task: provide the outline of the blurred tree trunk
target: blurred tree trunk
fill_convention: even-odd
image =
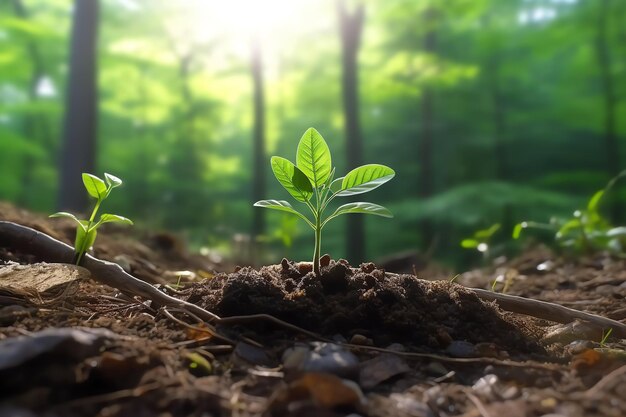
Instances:
[[[434,94],[433,89],[429,84],[423,87],[420,108],[420,132],[417,149],[417,159],[419,164],[418,195],[421,199],[426,199],[432,196],[434,191],[433,170],[434,114]],[[423,19],[423,25],[425,29],[423,41],[423,52],[430,56],[435,56],[437,51],[437,40],[436,25],[435,21],[436,13],[433,8],[429,8],[424,12]],[[434,236],[433,224],[427,219],[423,219],[420,225],[420,232],[422,236],[422,242],[429,245],[433,242]]]
[[[340,0],[338,5],[342,50],[342,90],[345,124],[347,169],[355,168],[363,163],[363,142],[359,116],[358,74],[357,59],[362,33],[364,17],[364,8],[362,4],[358,5],[352,12],[348,11],[345,2]],[[365,252],[364,220],[361,215],[347,217],[346,251],[348,260],[354,263],[364,262]]]
[[[37,91],[38,85],[45,75],[45,66],[40,51],[36,42],[29,40],[26,44],[27,53],[32,64],[32,71],[28,91],[29,102],[34,102],[38,100],[38,95]],[[46,148],[51,144],[49,127],[46,118],[40,114],[29,113],[25,116],[24,127],[25,136],[30,140],[40,139]],[[29,197],[32,196],[34,167],[36,162],[35,158],[29,154],[25,154],[23,162],[23,168],[21,184],[22,185],[21,192],[17,197],[17,204],[23,206],[28,206]],[[29,13],[21,0],[13,0],[13,8],[17,17],[26,20],[29,18]]]
[[[98,0],[75,0],[71,39],[67,99],[64,120],[64,133],[61,151],[61,176],[58,208],[62,210],[84,211],[87,207],[88,201],[82,183],[81,176],[82,172],[94,172],[96,147],[97,111],[97,32],[99,17],[99,5]]]
[[[493,126],[493,134],[495,173],[496,179],[503,181],[507,181],[509,176],[508,173],[508,161],[506,147],[506,102],[503,94],[501,90],[500,71],[500,67],[498,51],[494,51],[487,64],[488,73],[489,93],[492,108]]]
[[[610,0],[600,0],[599,11],[597,18],[596,51],[597,60],[600,71],[600,79],[603,97],[604,117],[604,122],[603,131],[607,171],[610,177],[614,177],[619,173],[621,164],[620,157],[620,152],[616,129],[616,113],[618,105],[618,98],[612,68],[612,59],[608,35],[611,4]],[[616,199],[611,200],[611,217],[614,221],[620,218],[620,208]]]
[[[252,201],[255,202],[264,198],[266,194],[266,189],[265,168],[267,164],[265,153],[265,107],[262,54],[260,41],[256,38],[252,40],[251,59],[251,68],[253,83],[254,131],[253,136]],[[254,209],[251,233],[251,237],[255,239],[255,248],[258,244],[256,238],[262,235],[265,230],[265,210],[258,209]]]

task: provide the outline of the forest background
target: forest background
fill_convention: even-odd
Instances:
[[[289,199],[288,195],[272,177],[268,157],[278,155],[294,160],[297,143],[305,129],[314,126],[328,141],[339,174],[363,163],[383,163],[396,169],[396,179],[366,197],[391,209],[395,220],[357,216],[328,225],[322,250],[357,263],[410,252],[420,253],[461,268],[479,257],[458,243],[478,229],[500,224],[492,246],[509,245],[512,226],[522,220],[548,221],[551,216],[568,216],[623,168],[626,125],[626,1],[620,0],[267,0],[263,1],[67,0],[1,0],[0,5],[0,199],[47,214],[62,208],[86,211],[87,204],[80,181],[80,172],[111,173],[124,179],[124,187],[107,201],[107,211],[133,218],[142,229],[175,231],[194,247],[215,251],[245,262],[275,262],[283,256],[308,260],[312,251],[312,232],[294,216],[251,207],[254,201],[264,198]],[[626,220],[624,187],[617,187],[603,208],[616,224]]]

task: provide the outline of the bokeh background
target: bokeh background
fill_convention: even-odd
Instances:
[[[396,169],[396,179],[362,198],[387,206],[396,218],[338,219],[325,230],[323,249],[335,258],[348,257],[353,263],[419,254],[461,268],[481,258],[475,251],[462,249],[458,243],[478,230],[500,223],[491,246],[510,249],[512,226],[522,220],[546,221],[552,216],[569,215],[623,167],[626,113],[626,0],[227,0],[1,0],[0,5],[0,199],[43,213],[60,209],[87,210],[79,172],[114,173],[126,183],[106,201],[107,211],[131,217],[144,229],[175,231],[193,246],[252,262],[275,262],[284,256],[308,260],[312,251],[312,232],[291,215],[251,207],[258,198],[290,199],[272,176],[268,160],[274,154],[294,160],[297,142],[307,127],[316,127],[328,142],[339,174],[360,163],[384,163]],[[622,187],[617,187],[603,209],[615,222],[624,221]]]

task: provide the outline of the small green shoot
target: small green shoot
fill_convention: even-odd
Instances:
[[[323,227],[331,220],[343,214],[357,213],[370,214],[391,218],[393,214],[383,206],[367,202],[353,202],[342,205],[324,219],[323,215],[329,204],[335,197],[347,197],[371,191],[395,177],[395,171],[387,166],[378,164],[370,164],[357,167],[343,177],[335,179],[329,147],[319,132],[313,128],[309,128],[300,139],[297,149],[295,165],[287,159],[277,156],[271,157],[271,168],[276,178],[295,200],[306,205],[313,214],[312,220],[292,207],[289,202],[282,200],[263,200],[256,202],[254,206],[267,208],[292,213],[304,220],[315,232],[315,244],[313,258],[313,269],[316,275],[320,275],[319,259],[321,254],[321,235]]]
[[[490,247],[490,243],[491,239],[496,232],[500,229],[501,225],[497,223],[486,229],[477,230],[470,238],[463,239],[460,244],[463,248],[470,249],[474,249],[483,254],[487,256]]]
[[[613,330],[613,328],[609,328],[606,332],[603,328],[602,332],[602,336],[600,342],[600,346],[605,348],[606,342],[610,336]]]
[[[617,254],[623,254],[626,249],[625,243],[626,237],[626,227],[613,227],[609,222],[600,212],[600,204],[603,198],[619,179],[626,176],[626,171],[622,171],[619,175],[610,180],[604,188],[594,193],[587,203],[585,208],[574,211],[571,217],[566,219],[552,218],[549,223],[542,223],[526,221],[520,223],[515,226],[512,233],[513,239],[520,239],[522,230],[530,228],[548,230],[554,233],[555,242],[559,247],[577,252],[592,252],[600,250],[605,250]]]
[[[101,204],[109,195],[112,189],[122,185],[122,180],[110,174],[105,173],[105,181],[96,176],[86,173],[82,173],[82,179],[85,187],[89,195],[97,200],[89,220],[81,220],[71,213],[65,212],[58,212],[48,217],[66,217],[74,220],[77,224],[77,229],[74,248],[75,252],[73,263],[79,265],[84,255],[94,244],[97,234],[97,230],[102,224],[112,222],[123,223],[132,225],[134,223],[130,219],[117,215],[108,213],[102,214],[96,223],[95,219]]]

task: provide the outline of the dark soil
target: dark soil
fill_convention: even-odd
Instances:
[[[243,319],[217,326],[219,333],[234,341],[234,346],[210,335],[198,320],[174,310],[167,313],[147,300],[129,298],[90,279],[68,289],[64,296],[0,287],[0,341],[36,340],[41,330],[67,328],[89,333],[88,329],[110,329],[86,346],[73,338],[56,348],[43,349],[44,339],[38,343],[41,354],[19,363],[6,362],[16,354],[0,343],[0,416],[459,416],[626,416],[626,358],[623,341],[610,338],[600,347],[601,336],[525,316],[502,312],[495,304],[483,302],[466,286],[486,288],[500,275],[508,293],[550,301],[626,322],[626,262],[602,256],[567,261],[544,249],[529,251],[520,257],[485,270],[467,272],[450,284],[449,275],[433,277],[392,274],[369,263],[353,268],[342,260],[324,259],[321,278],[314,276],[309,263],[287,261],[257,269],[219,264],[205,257],[188,254],[178,239],[165,233],[148,233],[133,239],[125,229],[105,229],[99,236],[95,256],[121,263],[134,275],[157,284],[180,284],[179,291],[167,290],[222,317],[265,314],[306,330],[284,327],[266,316]],[[41,230],[69,244],[73,239],[73,226],[59,219],[53,220],[0,203],[0,220],[9,220]],[[27,264],[39,261],[28,255],[0,247],[0,260]],[[321,369],[303,366],[298,355],[321,355],[324,350],[331,352]]]

